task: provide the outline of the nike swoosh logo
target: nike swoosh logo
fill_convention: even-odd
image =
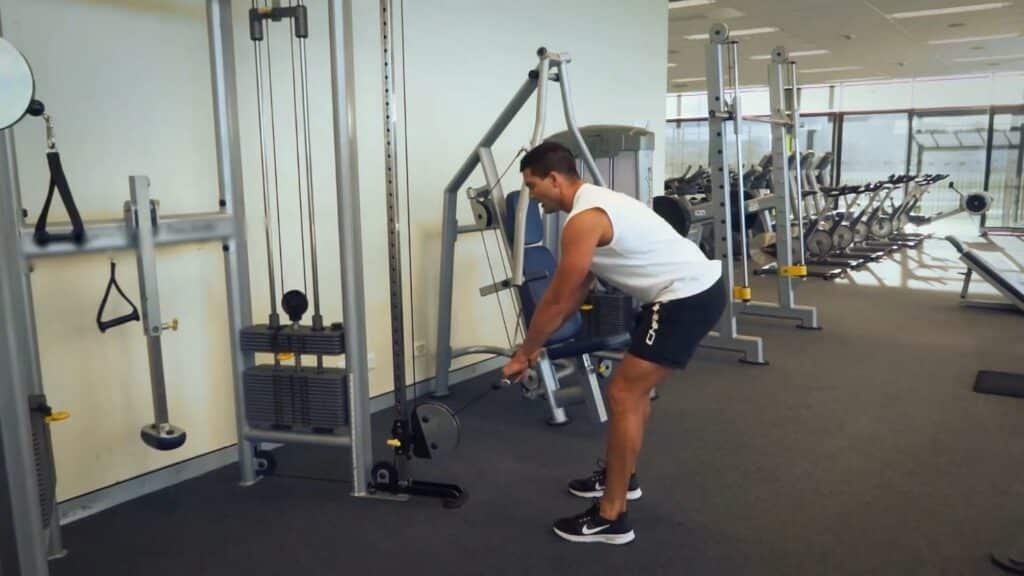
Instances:
[[[591,526],[584,525],[582,529],[582,535],[592,535],[598,533],[607,529],[611,524],[607,524],[594,528],[589,527]]]
[[[595,483],[595,489],[598,490],[604,490],[605,488],[605,486],[603,484],[599,483]]]

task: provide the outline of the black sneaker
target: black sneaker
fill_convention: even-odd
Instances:
[[[568,484],[569,492],[577,496],[584,498],[599,498],[604,495],[606,470],[603,461],[599,460],[597,469],[589,477],[573,480]],[[637,475],[635,473],[630,476],[627,493],[627,500],[637,500],[642,496],[642,492]]]
[[[634,540],[635,535],[628,518],[628,512],[622,512],[615,521],[609,521],[601,516],[599,503],[595,502],[586,512],[575,516],[558,520],[554,523],[553,530],[560,537],[571,542],[588,543],[626,544]]]

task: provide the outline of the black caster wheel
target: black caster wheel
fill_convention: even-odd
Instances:
[[[458,497],[452,498],[446,498],[442,500],[442,507],[445,509],[457,509],[461,507],[468,499],[468,493],[463,489],[461,493]]]

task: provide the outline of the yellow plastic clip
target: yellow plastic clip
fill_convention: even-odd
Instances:
[[[794,265],[792,266],[782,267],[779,272],[780,276],[787,277],[806,277],[808,272],[807,267],[802,265]]]
[[[71,417],[71,413],[68,411],[53,411],[50,415],[45,417],[44,421],[48,424],[50,424],[67,420]]]
[[[745,302],[749,302],[752,298],[752,290],[750,287],[740,286],[735,286],[733,292],[734,298],[741,300]]]
[[[275,354],[275,359],[279,362],[286,362],[292,360],[294,357],[294,353],[288,352],[283,352]]]
[[[386,442],[389,447],[394,448],[398,448],[402,446],[402,444],[400,440],[395,438],[390,438]]]

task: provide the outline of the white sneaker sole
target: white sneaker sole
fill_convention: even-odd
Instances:
[[[574,495],[583,498],[599,498],[604,495],[604,491],[602,490],[586,492],[575,490],[569,487],[569,492]],[[627,500],[631,501],[640,499],[643,496],[642,489],[638,488],[637,489],[628,491],[627,494]]]
[[[632,529],[628,533],[618,534],[573,535],[562,532],[556,528],[552,530],[560,537],[570,542],[583,543],[603,543],[617,545],[627,544],[635,539],[635,533]]]

